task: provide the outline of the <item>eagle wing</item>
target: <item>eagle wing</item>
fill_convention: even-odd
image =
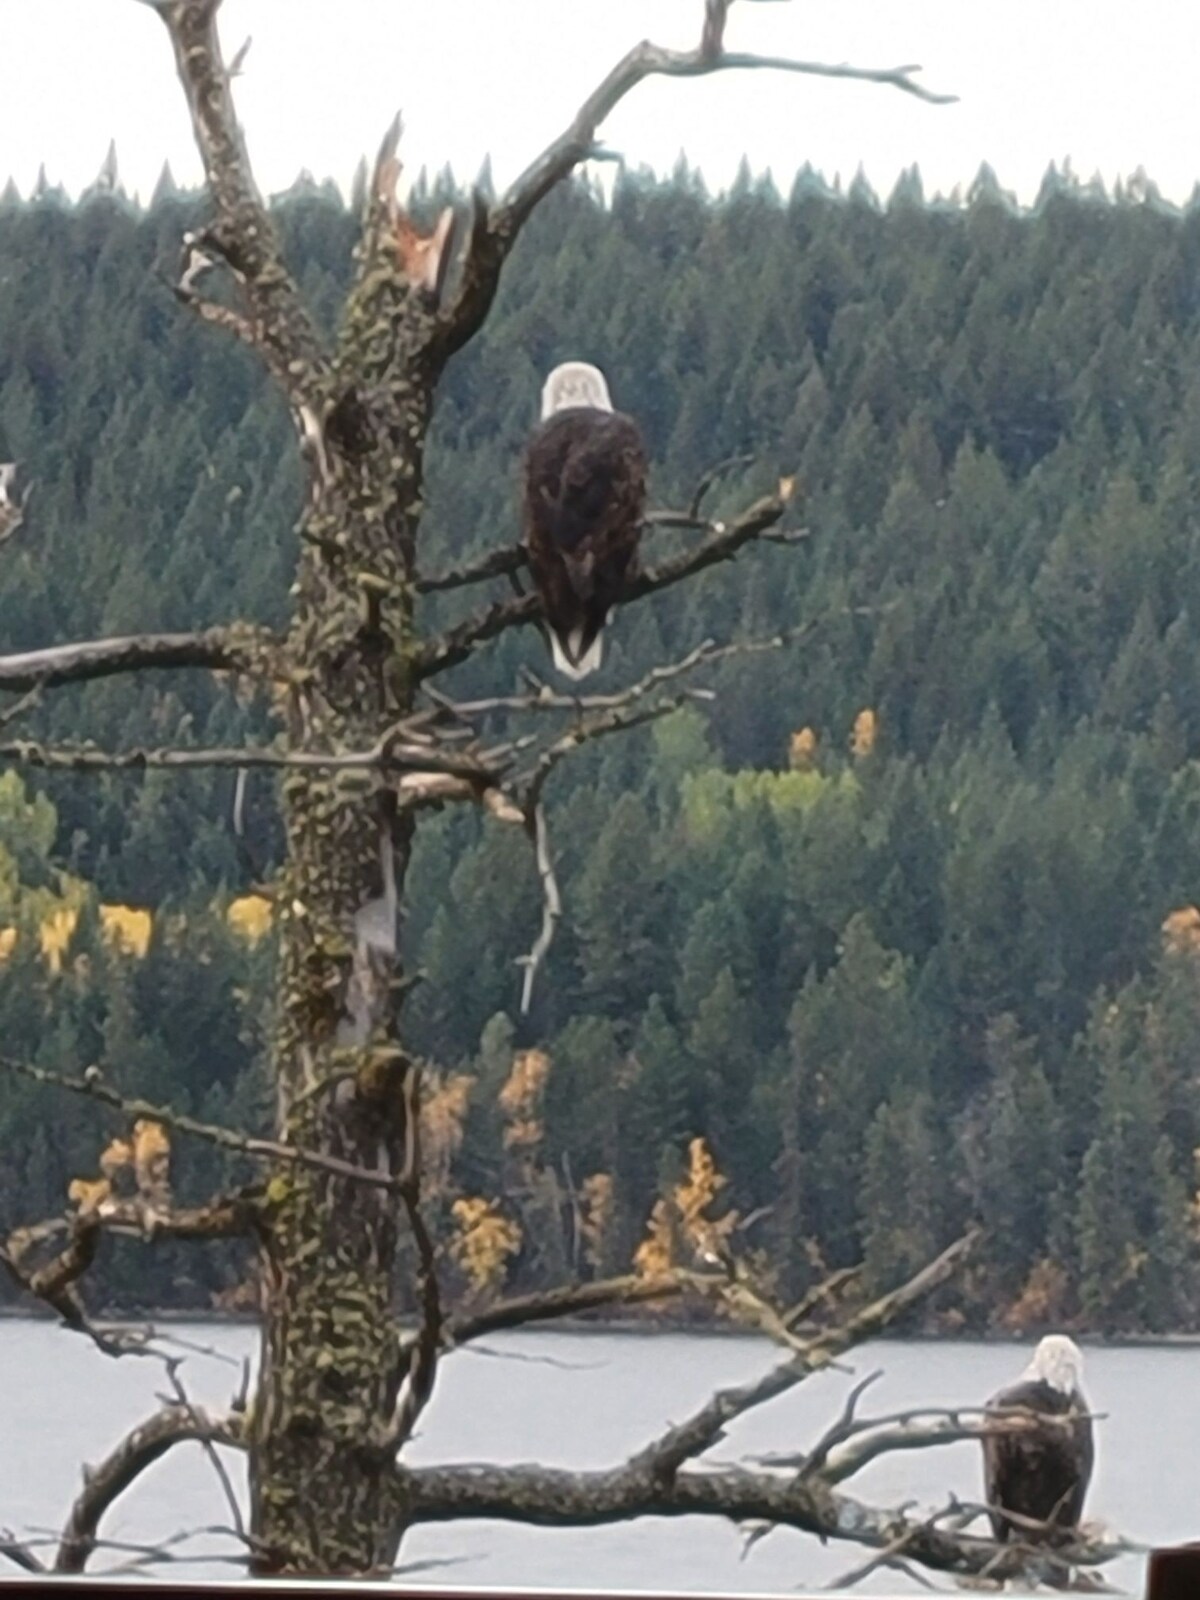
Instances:
[[[575,640],[568,652],[579,658],[603,630],[609,611],[618,604],[636,568],[646,492],[646,457],[637,425],[624,414],[576,406],[556,412],[536,429],[526,450],[524,465],[524,536],[530,567],[551,631],[562,641]]]
[[[988,1402],[987,1411],[1020,1408],[1060,1417],[1077,1413],[1069,1431],[1059,1426],[984,1436],[983,1442],[986,1496],[996,1539],[1005,1541],[1014,1527],[1001,1513],[1002,1509],[1036,1521],[1053,1522],[1065,1529],[1079,1525],[1094,1463],[1092,1425],[1081,1395],[1067,1396],[1040,1381],[1025,1380],[1003,1390]],[[1030,1538],[1030,1531],[1017,1528],[1017,1537]]]

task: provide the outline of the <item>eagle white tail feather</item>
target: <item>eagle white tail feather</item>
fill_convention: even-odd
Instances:
[[[574,629],[566,642],[566,648],[554,632],[550,631],[550,642],[553,662],[556,670],[573,681],[579,681],[600,667],[603,653],[603,633],[597,636],[585,655],[577,661],[573,661],[567,651],[577,650],[581,635]]]

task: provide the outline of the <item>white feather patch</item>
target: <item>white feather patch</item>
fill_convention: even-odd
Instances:
[[[585,655],[576,663],[567,652],[568,648],[573,656],[577,649],[582,635],[575,629],[567,640],[567,649],[552,631],[550,635],[552,658],[556,670],[573,681],[577,681],[589,675],[601,665],[603,650],[603,635],[598,635]]]

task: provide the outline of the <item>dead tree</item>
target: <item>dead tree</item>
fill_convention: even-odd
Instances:
[[[924,1521],[850,1500],[838,1486],[869,1453],[849,1414],[797,1472],[706,1472],[695,1464],[733,1417],[796,1383],[942,1282],[967,1248],[960,1244],[895,1293],[802,1338],[730,1269],[707,1277],[677,1273],[650,1283],[624,1279],[503,1306],[472,1327],[445,1319],[420,1202],[419,1069],[403,1047],[404,975],[396,932],[414,830],[426,810],[461,801],[529,834],[545,894],[545,920],[526,969],[531,984],[561,911],[541,796],[550,771],[577,745],[666,713],[689,691],[680,681],[732,648],[706,643],[620,694],[578,700],[545,690],[457,706],[433,682],[507,631],[539,622],[534,596],[493,599],[434,637],[421,634],[414,618],[421,593],[481,585],[522,565],[515,547],[457,571],[433,575],[420,567],[425,443],[441,372],[484,322],[508,256],[539,201],[593,154],[604,117],[645,78],[759,68],[879,83],[933,101],[909,67],[878,71],[735,53],[724,44],[729,0],[706,0],[694,50],[638,44],[604,78],[567,127],[499,199],[420,227],[397,202],[399,120],[384,136],[368,189],[354,273],[335,340],[325,340],[302,300],[250,171],[216,24],[220,0],[146,0],[167,31],[206,174],[210,218],[184,240],[174,293],[188,310],[256,351],[289,406],[308,480],[290,625],[281,635],[242,621],[201,633],[110,638],[0,659],[0,687],[24,695],[13,714],[56,686],[149,669],[212,670],[270,685],[283,709],[277,742],[261,749],[103,751],[14,739],[0,747],[6,761],[86,771],[196,764],[279,768],[287,850],[276,892],[280,961],[272,1060],[279,1113],[273,1140],[254,1140],[127,1100],[93,1073],[63,1085],[128,1113],[262,1158],[262,1183],[184,1213],[159,1192],[97,1206],[11,1235],[2,1259],[24,1286],[115,1354],[140,1347],[136,1337],[91,1331],[77,1287],[105,1230],[176,1239],[245,1236],[257,1243],[264,1291],[259,1388],[242,1409],[215,1417],[178,1398],[128,1435],[88,1477],[51,1560],[59,1572],[84,1569],[106,1510],[147,1465],[182,1440],[247,1450],[251,1491],[247,1560],[255,1573],[363,1574],[391,1570],[406,1527],[424,1521],[486,1515],[554,1525],[701,1512],[802,1528],[871,1545],[885,1561],[911,1560],[961,1573],[1025,1571],[1026,1554],[962,1532],[962,1516]],[[401,1452],[430,1393],[440,1354],[482,1332],[612,1301],[686,1290],[734,1301],[790,1347],[785,1362],[760,1382],[721,1394],[623,1465],[605,1473],[406,1468]],[[755,542],[801,536],[783,526],[791,487],[786,479],[728,522],[708,523],[699,504],[658,519],[696,531],[691,547],[641,572],[626,605],[687,579]],[[419,1262],[420,1330],[405,1338],[395,1317],[406,1230]],[[477,720],[500,707],[554,731],[487,744]],[[875,1449],[915,1442],[917,1423],[894,1419],[874,1430]],[[1112,1553],[1099,1545],[1046,1557],[1056,1575]],[[978,1433],[979,1418],[938,1422],[929,1439]],[[26,1567],[41,1559],[11,1540],[0,1548]]]

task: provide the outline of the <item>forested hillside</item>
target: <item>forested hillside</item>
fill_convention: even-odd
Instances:
[[[1192,1204],[1200,1129],[1200,452],[1200,204],[1172,212],[1144,186],[1109,198],[1050,173],[1034,210],[1017,213],[985,169],[963,203],[926,203],[915,173],[883,205],[859,181],[843,197],[805,173],[787,199],[747,179],[717,202],[682,168],[669,183],[622,177],[609,208],[580,186],[553,194],[522,237],[489,325],[448,372],[431,452],[426,559],[430,566],[514,540],[516,462],[547,366],[570,356],[598,362],[648,437],[655,504],[682,504],[707,466],[741,451],[756,459],[723,482],[716,510],[793,471],[803,482],[806,544],[766,548],[616,619],[600,688],[622,683],[710,636],[751,637],[811,622],[798,646],[710,671],[717,701],[585,753],[546,790],[566,909],[530,1018],[517,1027],[518,966],[540,920],[540,887],[521,833],[449,814],[424,825],[409,882],[406,948],[426,977],[408,1005],[413,1045],[432,1062],[426,1136],[442,1240],[467,1292],[625,1267],[658,1195],[680,1179],[691,1137],[705,1135],[739,1213],[770,1207],[746,1235],[795,1294],[822,1270],[864,1258],[873,1280],[913,1269],[978,1215],[989,1227],[987,1250],[951,1310],[965,1325],[1164,1329],[1188,1323],[1200,1290]],[[283,619],[302,485],[288,419],[247,356],[175,304],[164,279],[195,203],[165,180],[145,212],[109,196],[0,201],[0,452],[37,480],[25,527],[0,554],[0,650],[123,631]],[[269,780],[250,783],[247,849],[233,839],[231,774],[31,778],[0,783],[0,1024],[6,1053],[72,1072],[97,1061],[113,1083],[226,1123],[266,1116],[259,1058],[270,995],[270,943],[229,922],[227,907],[267,872],[279,840]],[[61,690],[19,730],[120,746],[264,737],[265,707],[222,702],[202,676]],[[94,1111],[0,1078],[0,1224],[61,1211],[71,1179],[95,1175],[102,1140]],[[282,199],[279,215],[310,301],[329,309],[348,273],[351,224],[334,191],[307,186]],[[108,1278],[121,1300],[201,1306],[236,1289],[239,1261],[128,1245]],[[539,641],[511,634],[457,675],[464,693],[509,689],[522,663],[547,670]],[[176,1159],[182,1189],[206,1192],[221,1176],[217,1157],[194,1147]],[[146,942],[116,906],[153,912]],[[462,607],[450,597],[426,604],[431,623]]]

